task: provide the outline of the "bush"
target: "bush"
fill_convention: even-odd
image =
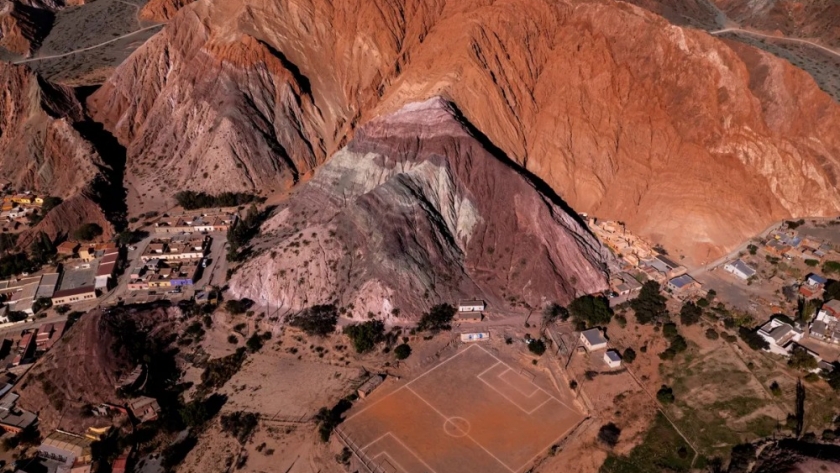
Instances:
[[[812,383],[816,382],[820,380],[820,376],[817,374],[812,372],[807,374],[802,378],[807,382]]]
[[[50,298],[42,297],[36,300],[33,304],[32,309],[34,313],[37,313],[52,307],[52,301]]]
[[[528,345],[529,351],[535,355],[540,356],[544,354],[546,350],[546,344],[541,340],[536,339],[531,341]]]
[[[86,223],[77,228],[73,231],[73,235],[74,239],[82,241],[90,241],[103,234],[103,230],[102,227],[95,223]]]
[[[712,340],[717,340],[719,337],[719,333],[712,328],[710,328],[706,330],[705,335],[707,339]]]
[[[397,346],[394,350],[395,357],[399,360],[403,360],[409,357],[412,351],[410,345],[404,343]]]
[[[338,317],[338,311],[336,307],[331,305],[318,305],[308,308],[292,317],[289,322],[290,325],[299,328],[309,335],[326,336],[334,331]]]
[[[665,404],[670,404],[675,401],[675,397],[672,389],[666,385],[662,385],[660,389],[657,392],[656,396],[660,403]]]
[[[836,261],[826,261],[822,267],[822,272],[825,274],[829,274],[840,273],[840,262]]]
[[[699,322],[703,312],[701,308],[697,305],[692,302],[687,302],[682,305],[680,312],[680,320],[683,325],[689,326]]]
[[[227,341],[231,344],[237,344],[238,342],[238,337],[236,337],[236,335],[231,334],[227,337]]]
[[[805,259],[804,262],[807,266],[811,267],[815,267],[819,264],[819,260],[811,259]]]
[[[646,281],[643,286],[638,297],[630,301],[631,307],[634,311],[638,322],[644,324],[650,323],[663,317],[667,314],[666,299],[660,292],[661,287],[657,281]]]
[[[248,339],[246,342],[246,346],[249,352],[254,353],[258,351],[262,348],[263,344],[263,340],[261,336],[255,331]]]
[[[233,315],[238,315],[243,314],[253,305],[253,301],[246,299],[242,299],[240,300],[229,300],[225,302],[225,307],[226,311]]]
[[[704,298],[699,298],[696,303],[698,307],[702,308],[706,308],[710,306],[710,303],[708,299]]]
[[[631,348],[629,347],[624,350],[622,357],[623,361],[629,364],[634,362],[633,361],[636,359],[636,355],[635,351]]]
[[[10,322],[19,322],[25,320],[28,316],[25,312],[21,311],[8,311],[7,316]]]
[[[738,329],[738,334],[741,339],[748,344],[749,347],[756,351],[761,350],[765,350],[769,349],[769,343],[765,339],[760,336],[754,331],[748,329],[742,326]]]
[[[234,437],[243,445],[247,442],[251,434],[258,424],[258,416],[253,413],[239,411],[223,415],[220,422],[222,431],[230,434]]]
[[[672,323],[665,323],[662,327],[662,332],[664,337],[669,340],[672,340],[679,335],[676,324]]]
[[[372,320],[363,323],[350,325],[344,328],[344,332],[350,339],[357,353],[365,353],[371,351],[377,344],[383,340],[384,336],[384,324],[378,320]]]
[[[61,315],[63,315],[67,313],[71,310],[70,306],[66,304],[61,304],[63,305],[56,306],[54,310],[55,310],[55,312]]]
[[[607,299],[590,295],[584,295],[572,301],[569,307],[569,312],[576,320],[585,321],[588,326],[592,326],[605,325],[609,323],[613,314]]]
[[[451,330],[451,322],[457,311],[454,307],[448,304],[440,304],[431,308],[430,311],[423,314],[416,328],[421,331],[429,331],[436,332],[442,330]]]
[[[770,384],[769,388],[771,392],[774,396],[779,396],[783,393],[782,392],[780,385],[775,381],[774,381]]]
[[[607,446],[611,448],[616,446],[618,442],[621,431],[614,423],[607,423],[600,428],[598,434],[598,439]]]

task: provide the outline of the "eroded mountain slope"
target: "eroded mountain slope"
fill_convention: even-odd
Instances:
[[[629,228],[698,262],[714,258],[777,219],[803,215],[832,215],[840,209],[836,178],[840,148],[838,105],[820,91],[809,76],[773,56],[749,52],[696,30],[676,27],[645,10],[622,2],[600,1],[459,1],[380,0],[333,3],[320,0],[246,0],[239,2],[201,2],[185,7],[158,36],[138,50],[89,101],[94,114],[129,147],[129,172],[149,191],[179,186],[210,190],[258,188],[271,181],[272,189],[281,188],[337,150],[357,125],[409,103],[441,94],[457,104],[463,115],[509,156],[544,180],[577,210],[627,222]]]
[[[457,111],[443,99],[437,98],[405,106],[395,113],[374,120],[358,130],[353,140],[339,152],[263,227],[277,241],[271,249],[242,267],[230,283],[231,293],[289,310],[338,301],[358,316],[395,317],[397,307],[402,317],[414,317],[435,303],[479,296],[498,307],[508,304],[537,307],[549,300],[567,303],[577,295],[604,290],[606,250],[565,209],[553,193],[546,194],[497,150],[485,147],[484,138],[459,119]]]

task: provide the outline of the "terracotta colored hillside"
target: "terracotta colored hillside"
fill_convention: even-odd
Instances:
[[[184,8],[160,33],[131,56],[88,102],[93,114],[128,147],[129,176],[149,191],[162,192],[174,186],[205,190],[282,188],[338,150],[358,125],[407,104],[441,94],[456,104],[466,118],[506,154],[545,181],[576,210],[626,222],[631,230],[673,249],[685,251],[695,261],[709,260],[778,219],[791,216],[834,215],[840,208],[837,180],[840,149],[838,105],[818,89],[807,74],[776,58],[718,40],[701,31],[676,27],[646,10],[622,2],[489,1],[430,2],[415,0],[382,0],[333,3],[320,0],[200,2]]]

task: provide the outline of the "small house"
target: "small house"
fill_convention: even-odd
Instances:
[[[478,300],[468,300],[466,301],[461,301],[458,306],[458,312],[483,312],[486,306],[484,301]]]
[[[384,382],[384,376],[378,374],[371,377],[358,388],[357,393],[359,398],[363,399]]]
[[[803,337],[803,330],[793,326],[777,317],[773,317],[758,329],[757,334],[767,341],[769,345],[768,351],[778,354],[785,355],[789,354],[795,344]]]
[[[617,368],[621,366],[621,358],[615,350],[607,350],[604,354],[604,361],[609,367],[613,369]]]
[[[58,255],[71,256],[76,253],[80,246],[77,242],[66,241],[59,244],[56,248]]]
[[[667,286],[673,293],[678,294],[685,293],[690,291],[694,289],[700,289],[700,284],[687,274],[681,275],[668,281]]]
[[[740,259],[734,261],[724,265],[724,270],[730,273],[743,280],[747,280],[748,279],[756,274],[756,270],[752,268],[745,263]]]
[[[589,352],[607,348],[607,341],[599,328],[593,328],[581,332],[580,338],[580,342]]]

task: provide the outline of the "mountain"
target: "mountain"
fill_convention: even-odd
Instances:
[[[619,2],[490,1],[428,2],[416,0],[349,1],[338,5],[320,0],[246,0],[235,2],[199,2],[185,7],[159,34],[136,51],[88,101],[91,113],[128,148],[128,174],[146,193],[185,188],[208,191],[287,188],[342,147],[361,123],[438,94],[455,103],[465,118],[506,154],[549,185],[576,210],[626,222],[629,229],[696,262],[715,258],[778,219],[806,215],[834,215],[840,208],[837,182],[840,147],[838,104],[819,90],[808,75],[778,58],[735,42],[718,40],[701,31],[678,27],[639,7]]]
[[[391,316],[394,307],[405,317],[416,316],[437,302],[479,297],[498,307],[509,304],[538,307],[547,301],[569,302],[577,295],[606,290],[606,250],[574,217],[552,191],[520,170],[459,115],[454,106],[437,97],[424,102],[409,104],[394,113],[377,118],[360,128],[351,142],[331,158],[264,227],[274,242],[267,251],[241,268],[230,283],[231,293],[291,310],[338,301],[358,315]]]
[[[47,82],[26,67],[0,63],[0,87],[3,91],[3,100],[0,104],[0,147],[3,151],[3,158],[0,162],[0,177],[10,183],[12,188],[29,190],[62,198],[63,202],[51,211],[38,226],[22,235],[20,241],[24,246],[36,232],[44,231],[53,238],[65,235],[84,222],[98,223],[106,232],[106,237],[110,235],[111,225],[99,203],[103,192],[110,193],[112,168],[101,157],[94,144],[83,134],[86,122],[82,106],[71,89]]]
[[[779,33],[785,36],[811,39],[830,47],[840,47],[840,4],[832,0],[763,0],[747,2],[736,0],[713,0],[717,7],[724,12],[730,20],[736,22],[741,26],[773,33]]]

